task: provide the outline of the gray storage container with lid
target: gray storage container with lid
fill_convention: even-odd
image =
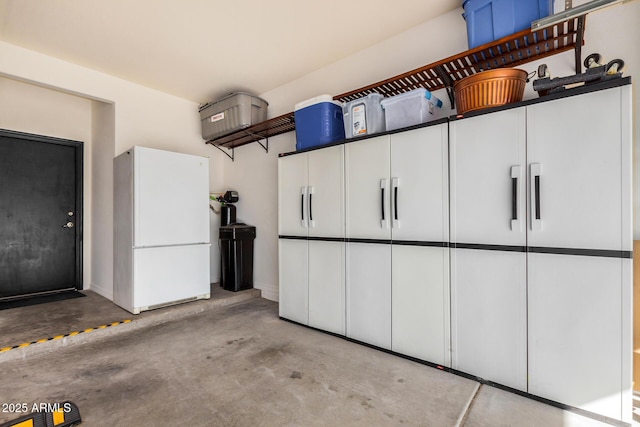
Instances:
[[[266,120],[267,116],[267,108],[268,104],[265,100],[245,92],[234,92],[216,101],[202,105],[199,109],[202,128],[202,137],[206,140],[210,140],[256,124]]]
[[[383,98],[381,94],[375,93],[371,93],[366,96],[343,104],[343,109],[345,132],[346,138],[350,138],[363,135],[372,134],[385,131],[385,120],[384,111],[381,105]]]

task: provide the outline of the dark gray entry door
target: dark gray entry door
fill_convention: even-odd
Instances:
[[[9,131],[0,130],[0,300],[33,294],[54,292],[66,289],[82,289],[82,143],[78,142]]]

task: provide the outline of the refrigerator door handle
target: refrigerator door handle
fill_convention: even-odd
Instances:
[[[313,204],[312,202],[312,198],[314,191],[314,187],[309,185],[307,195],[308,193],[308,217],[309,217],[308,221],[308,225],[311,229],[315,227],[315,222],[313,219],[312,208]]]
[[[393,211],[392,228],[398,228],[400,227],[398,215],[398,196],[399,178],[395,177],[391,179],[391,183],[393,192]]]
[[[381,223],[381,228],[387,229],[388,227],[388,215],[386,215],[385,204],[385,190],[387,189],[389,180],[385,178],[380,180],[381,196],[381,218],[380,225]]]
[[[520,208],[519,197],[519,181],[521,177],[521,165],[511,166],[512,193],[512,204],[511,208],[512,212],[511,225],[511,230],[519,232],[522,231],[522,224]]]
[[[305,228],[307,227],[307,223],[305,219],[304,211],[305,209],[305,205],[304,200],[305,202],[305,196],[307,192],[307,187],[301,187],[301,203],[300,207],[301,215],[301,225],[304,229]]]
[[[541,188],[540,184],[541,178],[541,164],[535,163],[530,165],[530,187],[531,209],[531,231],[542,231],[543,227],[541,216]]]

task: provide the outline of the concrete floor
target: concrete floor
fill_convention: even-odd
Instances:
[[[261,296],[258,289],[236,292],[226,291],[216,284],[211,284],[211,298],[144,312],[138,315],[131,314],[100,295],[90,291],[83,291],[86,297],[44,304],[5,310],[0,310],[0,350],[7,347],[19,345],[87,329],[135,319],[135,327],[139,327],[171,320],[232,304]],[[112,330],[94,330],[92,335],[103,335],[116,332]],[[0,361],[8,357],[0,352]],[[134,327],[128,324],[125,328],[118,328],[123,329]],[[36,351],[30,347],[29,352]],[[47,346],[54,345],[47,342]]]
[[[279,319],[277,303],[254,297],[256,293],[232,293],[213,298],[216,306],[201,301],[131,316],[96,295],[66,302],[86,305],[90,297],[100,307],[75,316],[91,325],[65,325],[75,330],[98,325],[90,313],[108,316],[112,313],[134,319],[131,323],[109,328],[109,334],[84,334],[0,353],[0,403],[53,403],[69,400],[77,404],[85,426],[351,426],[417,425],[422,426],[601,426],[605,424],[501,390]],[[25,308],[0,311],[0,326],[3,331],[13,323],[8,318],[30,321],[16,313]],[[60,312],[61,302],[42,305],[32,319],[51,319],[52,312]],[[0,423],[15,419],[21,414],[0,411]],[[233,304],[231,298],[239,297],[250,299]],[[33,336],[50,334],[40,328]],[[104,317],[103,324],[119,320]]]

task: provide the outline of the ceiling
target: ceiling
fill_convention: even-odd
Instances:
[[[460,7],[462,0],[323,0],[319,1],[291,0],[180,0],[0,0],[0,40],[100,71],[200,103],[206,102],[233,91],[240,90],[261,94],[442,14]]]

